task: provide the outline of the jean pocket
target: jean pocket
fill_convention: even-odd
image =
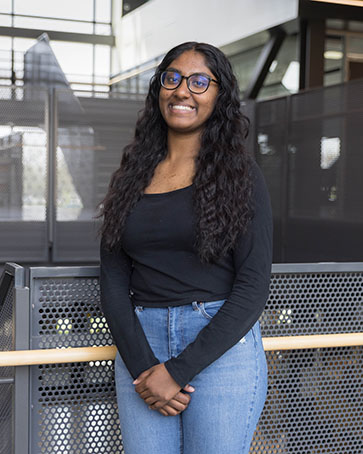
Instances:
[[[222,306],[226,300],[225,299],[221,300],[204,302],[198,302],[198,307],[200,312],[206,319],[211,320],[216,314]]]

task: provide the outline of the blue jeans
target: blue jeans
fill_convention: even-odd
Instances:
[[[267,389],[267,368],[265,355],[262,344],[259,322],[250,330],[242,339],[219,358],[197,375],[190,383],[196,389],[191,395],[191,400],[186,410],[177,416],[164,416],[157,411],[150,410],[134,389],[133,380],[117,351],[115,362],[115,379],[121,431],[126,454],[248,454],[251,440],[265,401]],[[194,302],[183,306],[163,308],[149,308],[137,306],[135,311],[155,355],[161,363],[180,353],[190,343],[194,340],[200,330],[206,326],[222,305],[225,300],[208,302]]]

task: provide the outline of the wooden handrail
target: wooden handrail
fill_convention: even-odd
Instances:
[[[25,350],[0,352],[0,367],[64,363],[73,362],[82,362],[114,360],[116,353],[116,346],[105,346],[103,347],[60,348],[56,349]],[[311,335],[301,336],[275,337],[266,337],[262,339],[265,351],[273,351],[303,349],[311,349],[335,347],[360,346],[363,345],[363,333],[346,333],[342,334]]]

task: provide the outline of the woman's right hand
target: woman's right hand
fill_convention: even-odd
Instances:
[[[179,414],[187,408],[191,399],[191,397],[189,394],[179,391],[169,402],[162,407],[157,410],[165,416],[175,416]],[[187,385],[182,389],[190,393],[194,391],[194,389],[191,385]]]

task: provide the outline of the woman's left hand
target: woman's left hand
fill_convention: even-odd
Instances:
[[[169,373],[163,363],[156,365],[141,373],[133,383],[136,391],[149,407],[156,410],[162,407],[174,397],[181,389]]]

